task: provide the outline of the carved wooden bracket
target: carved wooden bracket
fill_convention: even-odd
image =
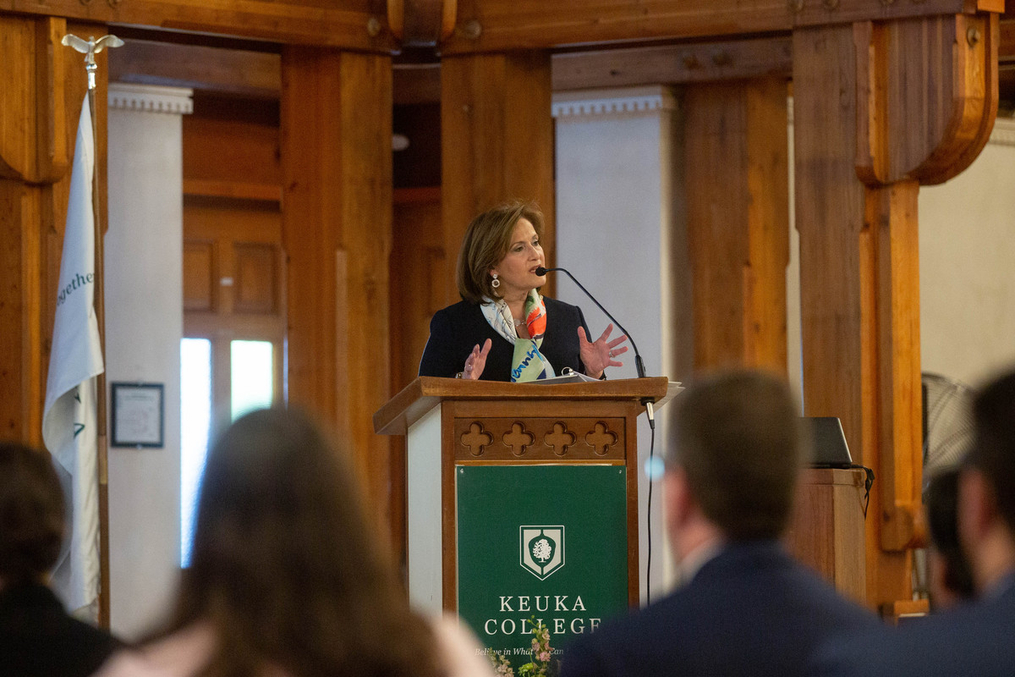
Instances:
[[[861,22],[854,25],[857,59],[857,175],[868,186],[886,185],[905,179],[915,179],[922,185],[940,184],[961,173],[973,162],[987,142],[996,117],[998,102],[998,65],[999,17],[995,13],[970,15],[961,14],[883,22]]]

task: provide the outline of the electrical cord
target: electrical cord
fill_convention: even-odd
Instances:
[[[648,468],[649,468],[648,477],[649,481],[647,503],[647,553],[646,576],[646,598],[647,604],[651,604],[651,571],[652,549],[651,509],[652,503],[652,493],[655,475],[654,456],[655,427],[652,421],[650,439],[650,450]]]

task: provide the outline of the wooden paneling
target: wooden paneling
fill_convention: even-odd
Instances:
[[[826,469],[807,469],[801,475],[794,515],[786,539],[790,549],[796,557],[824,576],[841,593],[862,604],[866,601],[866,585],[864,529],[865,474],[862,470]]]
[[[392,357],[393,391],[397,391],[416,378],[420,359],[429,335],[429,322],[434,313],[444,306],[446,282],[444,276],[446,261],[441,228],[441,206],[438,193],[435,200],[417,201],[396,204],[394,210],[391,268],[391,324],[394,350]]]
[[[786,81],[775,78],[722,84],[687,86],[684,96],[686,152],[687,225],[693,280],[692,284],[695,367],[699,369],[738,365],[762,367],[785,373],[787,364],[786,323],[786,268],[789,260],[788,173]]]
[[[183,173],[188,182],[185,190],[196,182],[230,182],[239,186],[280,186],[281,178],[278,102],[272,101],[242,99],[204,95],[195,97],[194,114],[183,117]],[[235,197],[256,197],[238,193]]]
[[[188,336],[222,336],[276,341],[281,343],[284,335],[284,322],[280,305],[282,265],[281,260],[281,215],[277,206],[271,203],[187,197],[184,204],[184,292],[185,306],[184,329]],[[236,314],[258,314],[266,316],[265,321],[237,325]]]
[[[215,270],[214,243],[209,241],[186,240],[183,247],[183,281],[184,311],[212,311],[215,306],[215,297],[213,293],[213,282],[217,282],[218,277]]]
[[[283,239],[289,265],[287,286],[289,366],[289,402],[312,410],[338,428],[366,482],[370,498],[384,511],[390,505],[389,441],[373,434],[370,415],[387,400],[390,385],[389,260],[391,247],[392,157],[391,58],[304,48],[287,48],[282,55]]]
[[[278,312],[277,292],[280,284],[278,259],[279,255],[278,248],[269,244],[238,243],[234,245],[234,313],[249,313],[270,314]]]
[[[508,199],[535,200],[545,215],[545,242],[554,242],[554,142],[551,112],[551,75],[549,54],[542,51],[511,54],[447,57],[442,60],[441,156],[442,160],[442,197],[445,250],[448,254],[445,276],[447,283],[446,305],[459,300],[454,278],[454,264],[465,229],[474,216]],[[547,266],[552,266],[553,250],[549,247]],[[552,281],[543,291],[552,295]]]

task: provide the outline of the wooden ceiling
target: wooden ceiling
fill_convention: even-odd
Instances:
[[[669,41],[661,44],[641,43],[636,46],[612,46],[608,49],[575,49],[553,53],[553,87],[557,91],[653,84],[675,84],[772,75],[791,76],[791,42],[789,34],[777,33],[737,40]],[[125,38],[127,43],[110,57],[110,81],[190,87],[197,91],[251,98],[278,98],[280,86],[279,55],[275,44],[115,26],[112,31]],[[407,48],[395,57],[394,96],[396,105],[438,101],[440,92],[439,55],[432,47]],[[1015,8],[1010,7],[1002,17],[999,54],[1001,114],[1012,115],[1015,110]]]

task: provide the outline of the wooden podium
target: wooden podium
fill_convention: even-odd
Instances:
[[[407,434],[408,577],[410,598],[417,609],[457,611],[489,647],[511,653],[514,647],[529,645],[527,620],[541,618],[560,644],[568,634],[594,629],[600,618],[619,613],[639,602],[637,418],[644,410],[643,400],[660,401],[668,394],[668,380],[663,377],[571,384],[507,383],[419,377],[374,414],[374,429],[381,434]]]

